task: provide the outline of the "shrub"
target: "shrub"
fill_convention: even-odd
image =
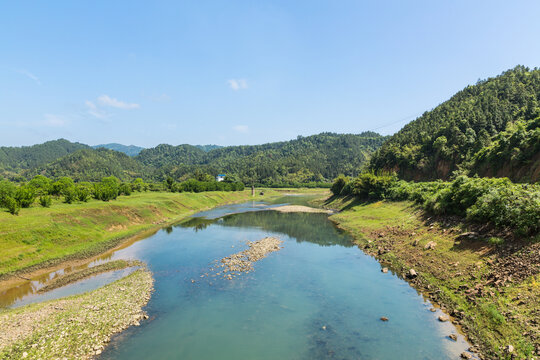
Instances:
[[[131,195],[132,191],[132,187],[131,185],[126,183],[122,183],[119,187],[119,192],[121,195],[125,195],[127,196]]]
[[[336,195],[340,195],[343,189],[350,180],[350,178],[346,176],[342,175],[339,175],[334,181],[330,189],[333,194]]]
[[[11,197],[6,197],[4,200],[4,204],[7,209],[12,215],[16,215],[19,213],[20,207],[19,203],[13,198]]]
[[[19,204],[22,208],[27,208],[31,206],[35,200],[35,198],[36,198],[34,189],[26,185],[20,185],[16,190],[14,196],[15,199]]]
[[[52,199],[51,196],[47,195],[43,195],[39,197],[39,202],[42,207],[46,207],[46,208],[50,207],[52,203]]]

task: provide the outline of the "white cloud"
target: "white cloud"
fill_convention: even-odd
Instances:
[[[89,114],[99,119],[104,119],[108,117],[109,115],[95,104],[91,101],[87,100],[85,102],[87,109],[88,114]]]
[[[114,98],[112,98],[107,95],[102,95],[97,98],[97,100],[100,105],[122,109],[136,109],[140,107],[140,105],[135,103],[129,103],[123,102]]]
[[[39,85],[41,86],[42,84],[39,78],[35,75],[27,70],[23,69],[19,69],[21,70],[17,70],[17,72],[25,76],[34,81]]]
[[[247,80],[245,79],[229,79],[228,82],[231,89],[236,91],[249,88],[248,87]]]
[[[136,103],[127,103],[111,97],[107,95],[101,95],[94,101],[86,100],[85,103],[87,109],[87,113],[96,118],[101,119],[109,118],[110,114],[105,110],[108,108],[113,108],[127,110],[136,109],[140,108],[140,105]]]
[[[233,127],[234,130],[240,133],[248,133],[249,129],[247,125],[237,125]]]
[[[62,117],[57,115],[51,114],[45,114],[44,117],[45,117],[45,121],[43,122],[43,126],[44,125],[52,127],[62,127],[66,125],[67,121]]]

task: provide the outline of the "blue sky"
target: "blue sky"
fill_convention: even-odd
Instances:
[[[373,130],[391,135],[409,121],[442,102],[467,85],[521,64],[531,67],[540,66],[540,1],[334,1],[230,1],[4,1],[0,6],[0,145],[9,146],[28,145],[62,137],[90,144],[116,142],[150,147],[161,143],[219,144],[223,145],[254,144],[295,138],[325,131],[351,133]]]

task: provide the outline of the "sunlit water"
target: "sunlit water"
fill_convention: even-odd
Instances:
[[[468,345],[460,335],[457,343],[447,339],[448,334],[457,333],[451,324],[437,321],[438,313],[429,312],[431,305],[404,281],[389,273],[382,274],[378,262],[353,245],[349,237],[336,229],[324,214],[285,214],[274,211],[258,211],[266,208],[261,202],[221,207],[176,226],[167,228],[112,255],[111,259],[139,259],[147,263],[155,278],[155,291],[146,309],[151,319],[116,336],[100,358],[105,359],[409,359],[456,359]],[[246,242],[260,239],[267,236],[275,236],[283,240],[283,248],[255,264],[255,271],[230,280],[211,276],[215,261],[247,248]],[[116,278],[119,274],[103,275],[58,290],[62,295],[92,288]],[[288,198],[288,202],[301,203],[306,200]],[[381,322],[380,316],[389,318],[388,322]]]

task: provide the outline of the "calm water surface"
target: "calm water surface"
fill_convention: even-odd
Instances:
[[[163,230],[112,254],[109,259],[139,259],[147,263],[155,278],[155,291],[146,309],[151,319],[116,336],[100,359],[221,359],[455,359],[469,346],[461,335],[457,342],[447,339],[448,334],[457,333],[452,324],[437,322],[438,313],[429,312],[431,305],[404,281],[393,275],[381,273],[378,262],[353,245],[349,237],[335,228],[325,214],[280,213],[275,211],[260,211],[273,206],[259,202],[225,206],[202,213],[184,223]],[[211,276],[215,261],[247,248],[246,242],[258,240],[267,236],[275,236],[283,240],[283,249],[254,264],[256,270],[229,280]],[[95,288],[122,276],[125,271],[98,276],[39,296],[23,296],[15,305],[63,296]],[[305,204],[306,197],[288,197],[273,201],[279,203]],[[390,318],[388,322],[379,321],[382,315]]]

